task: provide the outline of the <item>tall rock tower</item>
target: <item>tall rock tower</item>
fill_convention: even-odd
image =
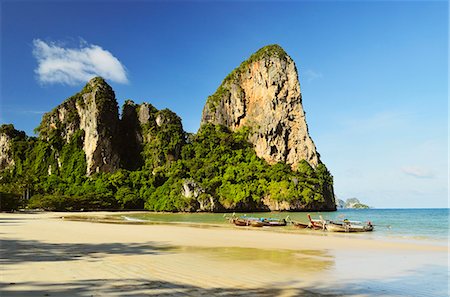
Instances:
[[[83,139],[83,148],[86,158],[86,174],[90,175],[96,172],[112,172],[119,168],[120,160],[118,149],[118,137],[119,119],[117,103],[114,92],[110,86],[99,76],[90,80],[83,89],[82,91],[69,98],[50,112],[45,114],[39,128],[38,126],[39,137],[51,143],[57,151],[57,146],[69,142],[71,138],[77,131],[82,130],[84,134]]]
[[[210,123],[223,125],[234,131],[245,126],[251,128],[249,140],[253,145],[258,156],[264,159],[270,164],[281,162],[289,163],[294,170],[301,160],[306,160],[312,167],[316,167],[320,162],[319,155],[309,134],[302,103],[302,98],[297,70],[294,62],[279,45],[269,45],[260,49],[227,76],[214,94],[209,96],[202,114],[202,123]]]

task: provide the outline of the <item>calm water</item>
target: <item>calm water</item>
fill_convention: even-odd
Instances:
[[[375,225],[375,232],[364,233],[364,236],[382,237],[408,239],[421,240],[431,240],[446,243],[449,237],[449,209],[370,209],[358,210],[347,209],[334,212],[311,212],[312,218],[318,218],[321,214],[324,219],[333,220],[340,220],[346,218],[351,220],[370,221]],[[159,222],[176,222],[197,223],[220,224],[228,224],[222,213],[176,213],[172,214],[164,213],[149,213],[145,214],[139,214],[129,215],[126,217],[137,219]],[[247,213],[246,216],[259,217],[285,218],[289,215],[292,220],[297,221],[308,222],[307,213],[301,212],[274,212],[270,213]],[[292,226],[287,226],[284,230],[292,229]],[[236,215],[244,216],[244,213]],[[224,214],[228,216],[232,214]]]

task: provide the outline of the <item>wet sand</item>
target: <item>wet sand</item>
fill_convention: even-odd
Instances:
[[[448,296],[448,247],[424,241],[408,242],[377,240],[348,236],[325,236],[306,234],[263,232],[249,228],[203,228],[179,225],[155,225],[111,224],[67,220],[75,214],[58,213],[15,214],[1,213],[0,218],[0,261],[1,265],[0,296],[245,296]],[[80,214],[91,217],[103,217],[105,212]]]

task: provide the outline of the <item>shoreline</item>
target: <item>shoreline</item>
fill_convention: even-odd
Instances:
[[[257,228],[249,226],[245,227],[237,227],[227,222],[221,223],[194,222],[172,221],[154,221],[130,218],[128,221],[127,216],[131,214],[135,215],[140,213],[147,214],[146,212],[128,212],[130,211],[114,212],[101,211],[99,212],[89,212],[81,213],[64,212],[65,216],[61,216],[62,220],[83,221],[95,223],[116,224],[145,225],[162,225],[188,227],[201,228],[221,228],[237,230],[248,230],[268,232],[318,236],[343,237],[347,239],[358,239],[371,240],[409,244],[424,244],[443,247],[448,245],[448,240],[433,238],[429,237],[390,235],[385,235],[377,234],[377,230],[370,232],[351,233],[325,232],[318,230],[300,229],[287,227],[267,227]],[[169,215],[173,213],[159,212],[154,214]]]
[[[117,296],[128,294],[132,295],[195,296],[206,295],[299,296],[376,296],[380,290],[388,292],[387,296],[403,296],[399,292],[407,292],[406,296],[442,296],[446,293],[448,248],[425,243],[408,243],[342,236],[270,231],[235,227],[221,227],[217,228],[166,224],[107,224],[68,220],[73,213],[40,213],[36,214],[0,213],[2,248],[2,277],[0,291],[7,296],[86,296],[83,294]],[[94,217],[101,218],[111,212],[95,212]],[[94,213],[87,213],[83,217],[92,217]]]

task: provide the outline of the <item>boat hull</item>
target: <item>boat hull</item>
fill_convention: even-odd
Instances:
[[[239,226],[249,226],[249,222],[248,220],[238,219],[233,219],[232,222],[234,225]]]
[[[324,230],[326,222],[321,218],[320,220],[315,220],[311,218],[310,214],[307,215],[307,216],[310,222],[310,228],[317,230]]]
[[[301,229],[303,229],[310,228],[310,224],[307,224],[299,222],[293,222],[291,223],[295,226],[294,227]]]
[[[373,226],[369,225],[361,225],[341,224],[337,224],[329,223],[327,224],[326,225],[326,230],[332,232],[368,232],[373,231]]]
[[[250,223],[252,227],[263,227],[264,225],[264,223],[260,221],[251,221]]]
[[[269,226],[269,227],[286,226],[288,222],[284,219],[279,220],[277,219],[258,218],[244,217],[233,217],[229,219],[229,221],[237,226],[249,226],[258,227]]]
[[[264,226],[276,227],[279,226],[286,226],[287,224],[287,222],[283,220],[281,221],[269,221],[264,222]]]

